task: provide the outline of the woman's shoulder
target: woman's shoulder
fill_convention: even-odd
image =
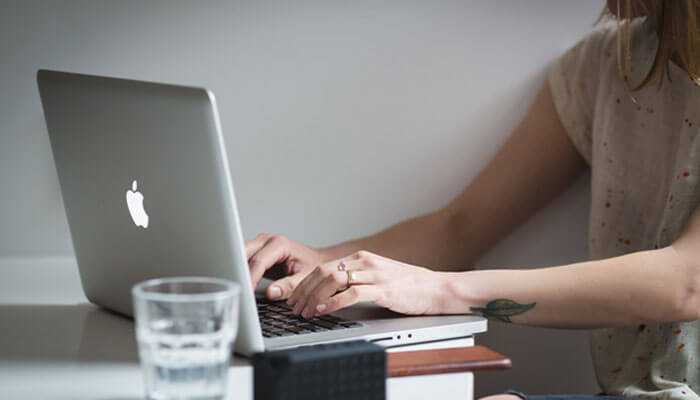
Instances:
[[[622,46],[630,45],[634,65],[641,65],[649,63],[649,57],[656,45],[656,38],[651,24],[644,19],[639,18],[630,22],[628,27],[623,27],[615,20],[601,22],[590,32],[565,53],[561,57],[560,61],[567,70],[580,69],[588,75],[595,75],[599,79],[607,75],[618,73],[618,57],[624,57],[622,53]],[[644,68],[637,68],[638,72]],[[629,35],[629,39],[625,35]]]

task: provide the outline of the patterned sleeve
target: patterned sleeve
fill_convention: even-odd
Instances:
[[[550,68],[548,75],[548,81],[554,104],[560,119],[571,140],[579,152],[590,165],[592,157],[592,127],[601,66],[602,53],[605,47],[607,29],[601,29],[593,32],[557,59]]]

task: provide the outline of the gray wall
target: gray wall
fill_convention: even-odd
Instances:
[[[33,76],[39,67],[205,86],[217,94],[246,236],[262,231],[278,232],[313,245],[324,245],[371,232],[403,219],[441,206],[467,184],[500,145],[527,107],[548,63],[590,29],[602,6],[601,1],[269,1],[203,2],[0,1],[0,258],[72,257],[72,249]],[[511,372],[483,374],[476,378],[479,394],[514,387],[535,392],[594,391],[585,333],[493,326],[489,334],[479,340],[514,357],[515,367]],[[584,259],[588,190],[584,179],[487,255],[480,265],[552,265]]]

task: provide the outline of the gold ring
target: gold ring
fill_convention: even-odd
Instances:
[[[355,271],[346,270],[347,278],[347,285],[348,287],[356,283],[356,276]]]
[[[337,267],[338,271],[346,271],[346,267],[347,268],[343,261],[341,261],[338,265]]]

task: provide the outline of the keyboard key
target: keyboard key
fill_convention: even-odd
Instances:
[[[305,330],[301,328],[296,326],[285,326],[285,329],[290,332],[292,332],[298,334],[303,332]]]
[[[334,329],[338,326],[337,325],[327,321],[321,320],[317,321],[314,324],[327,329]]]
[[[339,318],[331,315],[324,315],[318,317],[319,319],[330,322],[338,322],[343,321]]]
[[[316,331],[317,328],[318,327],[312,324],[308,324],[308,323],[306,324],[301,324],[297,327],[307,330],[312,331]]]
[[[353,321],[348,321],[331,315],[327,315],[307,320],[300,316],[293,314],[290,307],[284,301],[276,302],[271,302],[263,298],[255,299],[258,307],[258,312],[264,337],[268,338],[334,330],[358,327],[363,325]]]

